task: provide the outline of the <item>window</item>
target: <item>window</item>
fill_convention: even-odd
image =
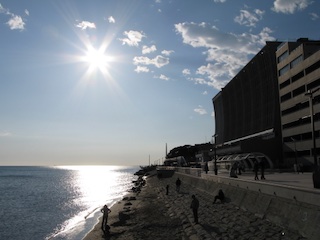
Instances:
[[[289,55],[288,51],[286,51],[278,57],[278,63],[279,63],[289,56]]]
[[[319,61],[315,63],[307,68],[306,69],[306,74],[308,74],[320,68],[320,59]]]
[[[290,79],[287,80],[280,84],[280,89],[281,89],[289,85],[290,85]]]
[[[287,65],[283,67],[283,68],[279,70],[279,76],[280,76],[284,75],[290,68],[288,63]]]
[[[295,75],[291,78],[292,82],[294,82],[298,80],[303,77],[304,77],[304,71],[303,71],[299,72],[299,73]]]
[[[292,68],[298,64],[299,63],[303,61],[303,57],[301,54],[300,56],[296,58],[290,63],[290,67]]]

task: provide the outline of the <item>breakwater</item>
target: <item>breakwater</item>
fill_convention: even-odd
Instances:
[[[318,240],[320,235],[320,196],[319,192],[301,188],[280,185],[261,182],[249,181],[220,176],[216,176],[211,174],[201,174],[201,170],[195,169],[187,169],[182,171],[177,168],[174,177],[178,177],[185,183],[214,196],[219,189],[223,189],[227,198],[227,201],[246,211],[252,212],[258,217],[269,221],[283,227],[297,231],[302,235],[308,239]]]

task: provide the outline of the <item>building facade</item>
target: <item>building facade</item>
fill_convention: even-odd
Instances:
[[[286,165],[301,164],[309,169],[314,163],[313,138],[315,141],[317,156],[320,156],[320,143],[319,139],[320,119],[320,91],[318,91],[320,86],[320,41],[309,41],[307,38],[297,39],[297,42],[286,42],[280,45],[276,53],[279,86],[279,90],[283,145],[283,155]],[[313,108],[314,132],[312,128],[311,107]],[[312,93],[312,97],[307,92]]]
[[[257,152],[262,153],[269,157],[272,161],[274,166],[278,166],[283,164],[282,153],[282,145],[279,97],[277,68],[276,55],[277,48],[282,42],[267,42],[265,47],[260,50],[260,51],[213,99],[213,104],[215,113],[216,135],[217,155],[221,156],[226,155]]]
[[[295,164],[302,164],[307,168],[312,168],[318,155],[320,158],[320,67],[320,41],[311,41],[302,37],[295,42],[267,42],[265,47],[213,98],[216,128],[215,134],[216,150],[217,155],[222,156],[257,152],[265,155],[271,160],[274,167],[279,168],[290,168]],[[312,151],[315,145],[317,151]]]

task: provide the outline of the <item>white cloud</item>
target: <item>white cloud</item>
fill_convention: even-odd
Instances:
[[[111,17],[108,17],[108,22],[111,23],[115,23],[115,18],[114,20],[113,16],[109,16]]]
[[[172,50],[164,50],[160,53],[166,56],[169,56],[173,53],[175,52]]]
[[[135,70],[134,71],[138,73],[143,72],[149,72],[150,71],[149,68],[148,68],[145,66],[137,66]]]
[[[143,37],[147,37],[141,32],[131,30],[129,31],[125,31],[123,34],[128,38],[118,39],[123,42],[121,43],[124,45],[126,44],[130,46],[139,46],[139,44],[142,40]]]
[[[205,91],[201,94],[203,95],[207,95],[208,93],[209,92]]]
[[[13,30],[24,30],[25,28],[25,22],[22,18],[22,17],[11,12],[7,9],[2,6],[0,2],[0,13],[11,16],[10,17],[10,18],[6,23],[12,31]],[[28,10],[25,10],[26,15],[30,15],[29,14]]]
[[[310,13],[311,18],[312,20],[316,20],[319,19],[319,15],[315,13]]]
[[[264,11],[257,9],[255,9],[253,13],[252,13],[247,10],[240,10],[240,15],[235,17],[234,20],[236,22],[240,24],[240,25],[244,25],[250,27],[255,27],[257,22],[258,22],[261,20],[264,13]]]
[[[313,2],[310,0],[275,0],[273,6],[272,10],[278,13],[292,14],[297,11],[300,10],[302,10],[308,7]]]
[[[142,49],[142,54],[148,54],[157,50],[156,46],[154,45],[153,45],[149,47],[147,46],[143,46]]]
[[[135,65],[140,65],[138,64],[147,65],[153,65],[157,67],[158,68],[160,68],[168,64],[169,64],[169,58],[166,58],[160,55],[159,55],[152,59],[151,59],[147,57],[142,56],[138,57],[134,57],[133,61]]]
[[[226,0],[214,0],[215,3],[222,3],[226,2]]]
[[[259,33],[255,35],[250,33],[236,34],[223,32],[214,26],[204,23],[197,24],[195,23],[183,23],[175,24],[176,32],[181,35],[184,43],[196,48],[197,47],[206,48],[205,54],[207,55],[208,64],[198,67],[197,74],[204,76],[201,78],[189,78],[198,84],[206,84],[220,90],[227,82],[231,80],[240,69],[248,62],[250,58],[260,50],[262,46],[264,46],[266,41],[271,41],[275,39],[269,35],[273,32],[269,28],[265,28]]]
[[[189,69],[183,69],[182,74],[186,76],[186,75],[190,75],[191,73]]]
[[[170,78],[162,74],[160,76],[156,76],[154,77],[162,80],[169,81],[170,79]]]
[[[84,21],[80,22],[77,24],[75,26],[82,29],[82,30],[86,30],[88,28],[95,29],[96,27],[95,23],[87,21]]]
[[[8,137],[12,136],[12,133],[8,132],[0,132],[0,137]]]
[[[207,114],[207,112],[200,104],[197,109],[196,107],[194,110],[194,112],[195,112],[201,115],[203,115]]]
[[[16,15],[12,16],[11,18],[7,23],[7,24],[10,28],[12,30],[16,30],[16,29],[20,30],[24,30],[24,27],[25,23],[21,17]]]
[[[28,16],[29,16],[29,12],[26,8],[25,10],[25,14]]]

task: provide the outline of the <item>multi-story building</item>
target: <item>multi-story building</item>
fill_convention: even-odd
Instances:
[[[280,110],[276,54],[277,48],[282,42],[267,42],[265,47],[261,49],[245,67],[213,98],[213,103],[215,114],[215,123],[216,127],[215,136],[217,148],[216,152],[219,157],[232,155],[238,157],[241,153],[244,157],[255,153],[266,155],[270,165],[279,166],[283,165],[282,155]]]
[[[276,54],[278,74],[280,105],[282,130],[283,144],[283,154],[286,165],[291,166],[295,164],[302,164],[307,167],[314,165],[313,138],[315,141],[317,155],[320,156],[320,143],[319,139],[320,121],[320,91],[318,91],[320,86],[320,41],[311,41],[305,38],[301,38],[294,42],[285,42],[278,47]],[[314,132],[312,127],[311,107],[314,113]]]
[[[213,103],[215,114],[216,132],[216,152],[221,159],[225,156],[234,156],[242,154],[259,153],[266,156],[274,167],[292,168],[295,163],[302,164],[306,167],[312,168],[316,156],[320,156],[320,67],[320,41],[311,41],[302,37],[295,42],[267,42],[265,47],[213,98]],[[313,149],[314,144],[317,148],[315,155]]]

